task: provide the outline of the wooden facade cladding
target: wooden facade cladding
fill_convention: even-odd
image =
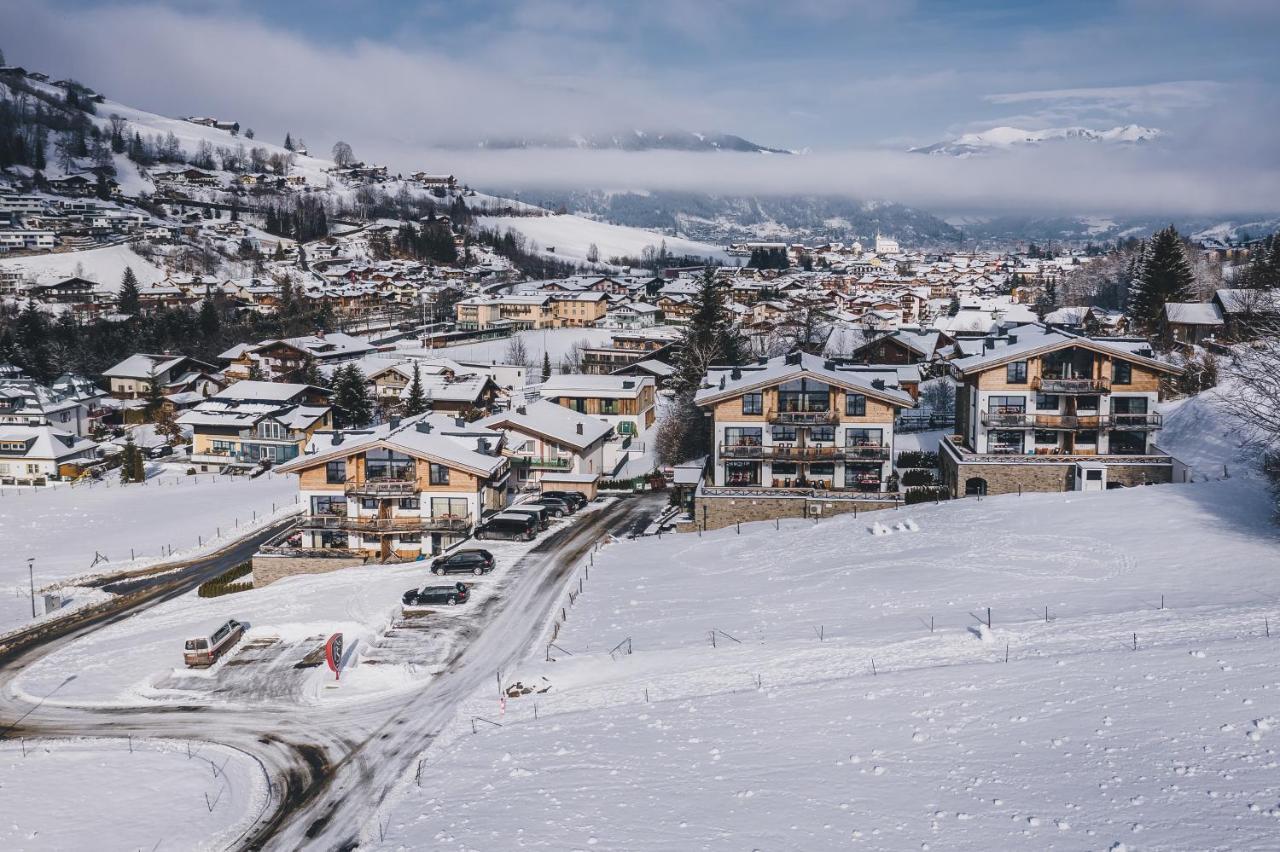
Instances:
[[[627,399],[589,397],[581,396],[574,397],[562,396],[557,399],[558,405],[578,411],[574,404],[582,400],[585,410],[580,413],[596,416],[637,415],[654,406],[654,390],[650,387],[645,387],[637,398]],[[616,409],[612,411],[604,411],[606,403],[616,403]]]
[[[777,391],[777,386],[764,388],[760,391],[763,395],[762,413],[757,415],[743,414],[742,395],[719,401],[713,406],[713,419],[717,422],[765,423],[769,412],[779,411]],[[833,387],[830,395],[832,399],[832,409],[836,420],[842,423],[880,423],[893,422],[896,416],[896,407],[892,404],[867,396],[864,416],[846,415],[846,399],[849,392],[843,389]]]
[[[1027,359],[1027,381],[1018,383],[1007,382],[1008,364],[1004,363],[966,378],[966,383],[971,384],[983,391],[1032,391],[1035,380],[1044,375],[1044,360],[1042,356],[1035,356]],[[1160,374],[1148,367],[1130,361],[1131,367],[1131,381],[1126,384],[1112,384],[1110,393],[1134,393],[1159,392],[1161,385]],[[1094,354],[1092,379],[1110,382],[1113,375],[1113,362],[1120,359],[1110,355]]]
[[[450,470],[448,484],[434,485],[430,483],[430,462],[420,458],[415,464],[415,491],[426,494],[437,493],[477,492],[481,486],[481,478],[475,474],[445,465]],[[300,489],[307,491],[326,491],[341,492],[345,490],[347,483],[328,483],[327,478],[327,462],[319,462],[298,471]],[[346,457],[346,479],[355,482],[365,481],[364,458],[363,452]]]

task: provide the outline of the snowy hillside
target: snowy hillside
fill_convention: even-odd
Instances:
[[[707,257],[724,263],[728,258],[721,247],[707,243],[667,236],[638,228],[616,225],[575,215],[551,215],[538,217],[487,217],[478,221],[483,227],[517,231],[536,243],[541,254],[563,260],[585,263],[590,245],[597,245],[601,262],[607,262],[614,257],[639,257],[647,246],[657,250],[665,242],[669,254]]]
[[[1003,126],[976,133],[964,134],[952,140],[909,149],[913,153],[944,155],[962,158],[1021,147],[1030,147],[1056,143],[1095,143],[1113,145],[1129,145],[1151,142],[1163,136],[1162,130],[1130,124],[1099,130],[1078,126],[1032,130]]]
[[[385,841],[373,848],[392,849],[412,840],[480,849],[512,836],[528,847],[743,849],[929,848],[1072,849],[1261,847],[1273,839],[1280,785],[1269,769],[1280,702],[1265,621],[1279,615],[1280,563],[1265,489],[1253,480],[1237,480],[1100,493],[1014,496],[811,522],[797,520],[615,544],[599,555],[552,649],[540,648],[505,680],[551,688],[498,705],[489,686],[463,714],[503,720],[473,736],[465,722],[455,725],[456,739],[427,753],[419,786],[408,778],[398,801],[384,812]],[[993,627],[979,626],[991,606]]]
[[[0,257],[0,269],[21,271],[25,279],[43,283],[60,280],[76,275],[101,284],[102,290],[114,292],[118,289],[125,269],[131,267],[140,284],[144,286],[162,281],[166,277],[164,270],[151,261],[138,255],[127,245],[114,245],[106,247],[79,251],[33,255],[11,258]]]

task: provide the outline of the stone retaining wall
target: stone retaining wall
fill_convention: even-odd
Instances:
[[[827,499],[804,497],[728,496],[711,496],[700,494],[694,498],[694,523],[677,525],[677,531],[695,531],[702,528],[705,519],[705,530],[715,530],[739,523],[773,520],[777,518],[823,518],[835,515],[895,508],[897,504],[892,501]]]
[[[297,556],[281,556],[257,553],[252,558],[252,571],[255,588],[261,588],[284,577],[305,574],[320,574],[351,567],[357,567],[365,564],[367,560],[361,557],[344,557],[340,558]]]
[[[1062,492],[1074,490],[1075,464],[1070,462],[1058,464],[1041,462],[1018,464],[956,462],[953,456],[944,451],[940,455],[940,463],[945,481],[954,497],[964,497],[968,479],[979,478],[986,480],[988,495],[1028,492]],[[1129,486],[1168,483],[1172,481],[1173,464],[1124,464],[1106,463],[1108,483]]]

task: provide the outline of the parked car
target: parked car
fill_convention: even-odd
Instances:
[[[529,514],[512,514],[503,512],[494,516],[477,528],[474,534],[475,538],[479,540],[490,539],[531,540],[537,535],[537,520]]]
[[[572,502],[555,497],[549,497],[543,494],[539,500],[539,505],[543,506],[549,515],[559,518],[573,513],[576,509]]]
[[[587,505],[589,501],[585,494],[579,491],[552,490],[542,492],[542,497],[553,497],[562,500],[572,502],[575,507],[575,511]]]
[[[406,606],[423,606],[443,604],[451,606],[457,604],[466,602],[469,598],[469,589],[464,583],[457,583],[451,586],[426,586],[419,589],[409,589],[402,595],[402,603]]]
[[[212,665],[241,639],[244,632],[244,625],[233,619],[229,619],[203,635],[186,640],[183,658],[187,667],[207,667]]]
[[[548,528],[550,513],[546,507],[539,503],[522,503],[510,506],[503,510],[505,514],[527,514],[537,519],[539,528],[544,530]]]
[[[163,444],[150,448],[147,452],[147,457],[154,459],[165,457],[173,454],[173,448],[167,444]]]
[[[492,571],[494,567],[494,559],[491,553],[482,549],[472,549],[458,551],[438,558],[433,561],[431,567],[431,573],[438,575],[443,575],[449,573],[469,573],[480,575]]]

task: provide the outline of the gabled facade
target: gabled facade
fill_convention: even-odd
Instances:
[[[635,436],[651,427],[656,419],[656,383],[650,376],[633,376],[560,374],[553,376],[538,388],[542,397],[579,413],[597,417],[612,427],[617,434],[623,436]]]
[[[506,506],[509,466],[502,433],[445,416],[428,414],[391,422],[373,429],[319,434],[304,455],[278,468],[278,472],[298,474],[300,499],[306,510],[290,540],[265,548],[255,559],[255,576],[316,571],[336,567],[327,558],[386,561],[436,553],[469,536],[483,516]],[[271,558],[291,560],[288,564],[270,563]]]
[[[332,427],[332,413],[328,403],[331,391],[307,385],[241,380],[177,417],[177,423],[192,429],[191,463],[202,470],[217,469],[227,465],[240,466],[286,462],[299,456],[317,432]]]
[[[943,472],[955,495],[1019,491],[1098,490],[1109,485],[1170,482],[1173,461],[1155,445],[1162,420],[1156,409],[1163,377],[1178,374],[1179,368],[1155,358],[1148,342],[1140,339],[1091,338],[1037,325],[1027,325],[985,337],[980,351],[952,362],[953,375],[959,383],[956,405],[956,436],[941,443]]]
[[[604,446],[613,433],[611,427],[596,418],[573,411],[548,401],[543,400],[481,419],[477,424],[507,433],[506,452],[511,461],[513,473],[512,485],[517,490],[536,487],[546,474],[581,474],[597,478],[604,470]]]
[[[874,494],[897,490],[891,487],[894,423],[899,410],[913,406],[911,395],[897,385],[897,372],[893,369],[842,365],[798,352],[743,367],[715,369],[706,376],[706,386],[697,393],[694,401],[711,414],[713,450],[709,485],[750,489],[807,489]]]

